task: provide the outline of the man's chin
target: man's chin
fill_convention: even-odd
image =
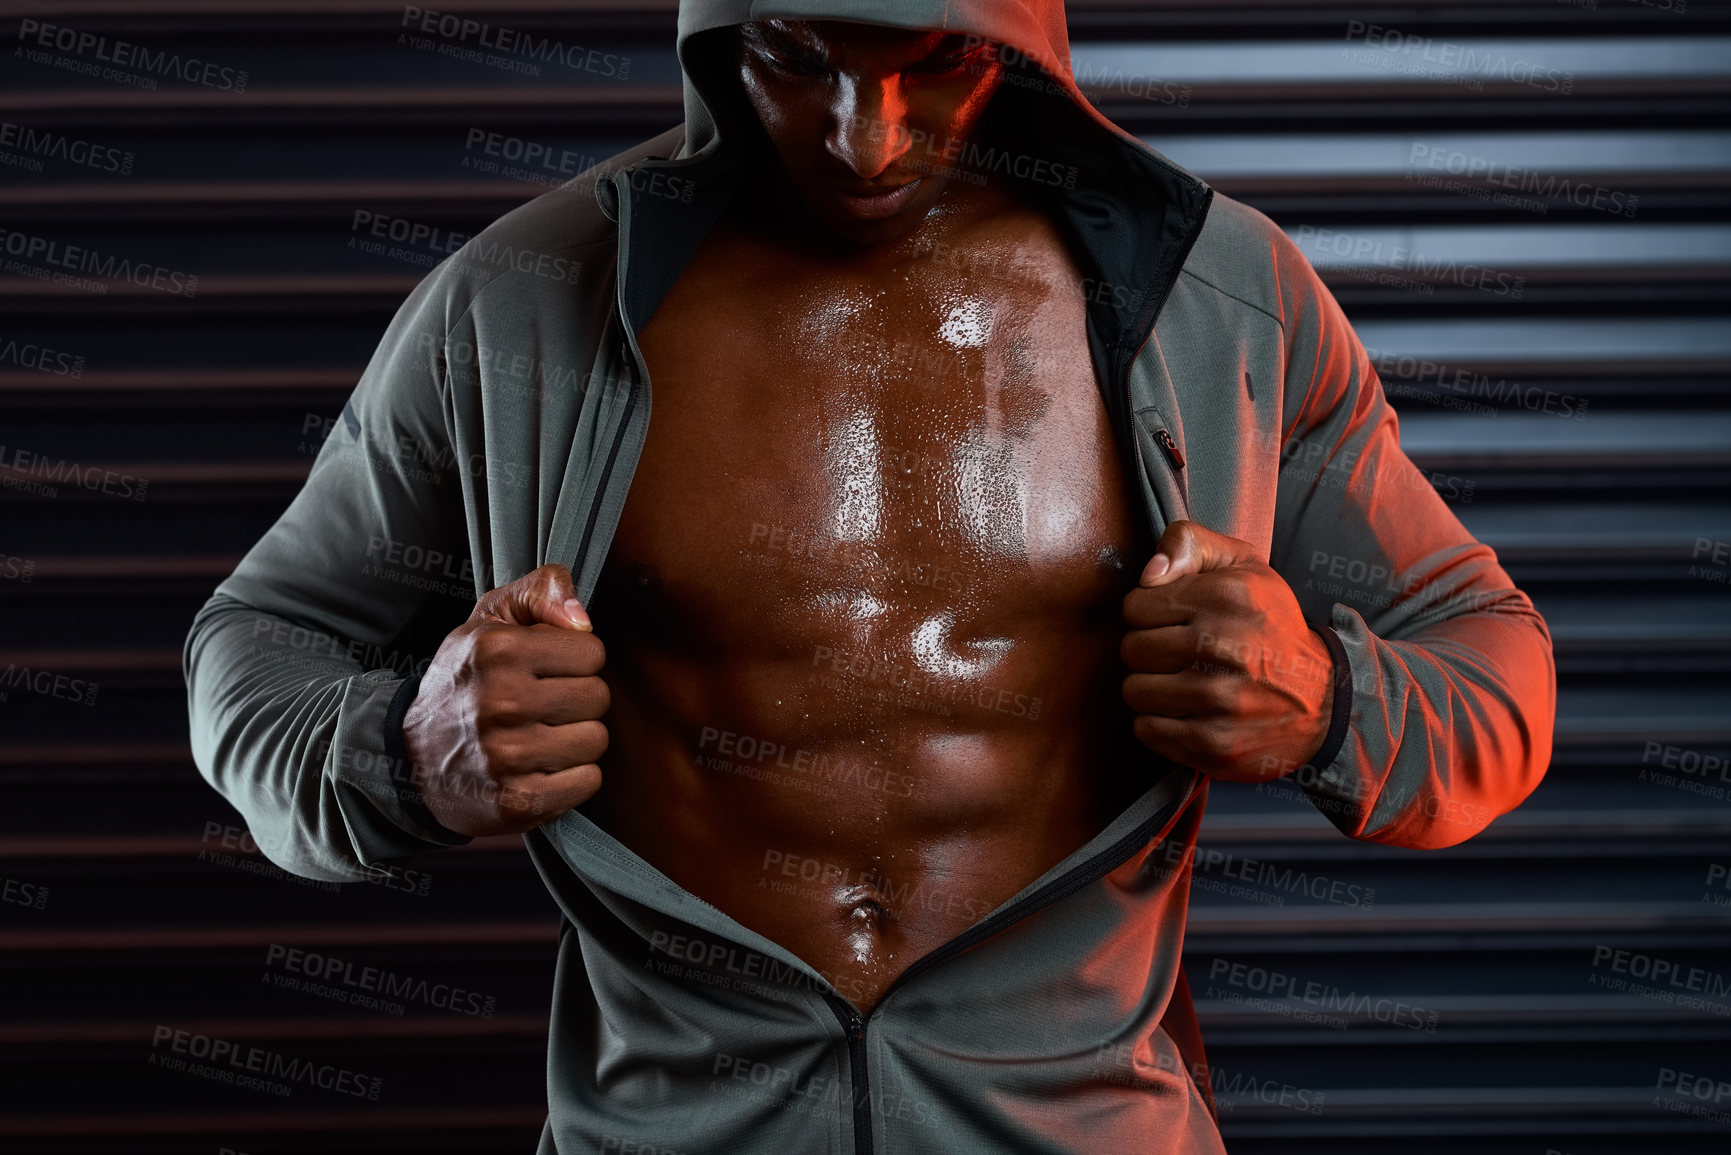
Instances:
[[[865,205],[831,194],[806,197],[806,207],[813,217],[830,231],[849,240],[863,244],[879,244],[901,237],[919,226],[925,219],[943,191],[941,183],[929,178],[922,178],[921,185],[905,204],[888,213],[879,212],[875,206]]]

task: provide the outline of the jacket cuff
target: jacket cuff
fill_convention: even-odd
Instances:
[[[399,680],[387,671],[376,671],[352,679],[334,747],[325,771],[338,790],[340,811],[361,865],[377,868],[391,861],[473,841],[470,837],[447,829],[434,818],[421,795],[403,740],[402,721],[419,688],[419,676]]]
[[[1322,638],[1332,658],[1333,695],[1329,727],[1320,746],[1307,764],[1299,768],[1297,773],[1300,786],[1310,792],[1343,801],[1354,801],[1358,795],[1354,784],[1334,766],[1347,737],[1353,710],[1353,681],[1350,663],[1344,643],[1331,625],[1311,626]]]
[[[419,783],[415,781],[403,734],[403,722],[407,711],[417,694],[422,679],[420,673],[411,673],[400,685],[387,707],[385,719],[385,749],[388,757],[396,764],[408,769],[408,789],[402,793],[401,802],[406,812],[415,819],[417,826],[432,832],[442,845],[458,845],[472,841],[471,837],[449,830],[433,816],[419,789]]]
[[[406,766],[409,762],[402,729],[407,710],[417,694],[422,675],[415,673],[404,679],[389,702],[384,721],[384,746],[387,756]]]

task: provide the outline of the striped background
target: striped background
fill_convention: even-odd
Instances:
[[[1698,1152],[1731,1150],[1731,529],[1731,218],[1731,6],[1695,0],[1414,4],[1090,2],[1070,5],[1078,69],[1107,113],[1221,189],[1268,212],[1304,245],[1381,364],[1409,452],[1539,604],[1555,632],[1561,690],[1556,758],[1535,798],[1464,847],[1423,854],[1348,841],[1291,791],[1217,787],[1205,829],[1187,955],[1233,1152]],[[399,42],[403,7],[373,0],[63,0],[5,7],[0,38],[0,543],[0,1148],[60,1152],[528,1151],[541,1122],[554,912],[515,839],[486,841],[427,860],[397,888],[297,884],[246,849],[238,816],[199,778],[188,757],[180,648],[193,612],[290,499],[390,315],[439,254],[427,243],[364,252],[362,222],[388,217],[464,235],[587,164],[678,121],[671,3],[440,4],[630,61],[628,79],[544,64],[535,76]],[[167,1030],[329,1063],[381,1081],[377,1101],[302,1084],[287,1098],[158,1067]],[[290,948],[416,983],[399,1014],[277,986]],[[17,36],[26,17],[213,64],[208,83],[124,69]],[[44,282],[11,247],[37,238],[164,270],[162,284]],[[43,139],[98,146],[85,164]],[[532,144],[552,165],[506,157]]]

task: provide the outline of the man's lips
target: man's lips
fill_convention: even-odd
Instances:
[[[900,211],[912,198],[922,181],[920,177],[885,191],[862,195],[837,190],[836,198],[850,215],[863,219],[878,219],[891,216]]]

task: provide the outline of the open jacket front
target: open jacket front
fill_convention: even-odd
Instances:
[[[270,859],[312,879],[358,880],[399,858],[467,841],[431,819],[403,756],[400,724],[426,661],[481,593],[550,561],[569,565],[585,603],[593,593],[650,423],[652,390],[635,339],[727,203],[764,180],[727,147],[692,74],[703,33],[761,16],[854,18],[988,36],[1045,65],[1004,89],[1026,133],[983,163],[1039,186],[1089,277],[1088,336],[1099,386],[1154,538],[1180,517],[1254,544],[1289,583],[1337,661],[1336,712],[1324,748],[1295,778],[1333,823],[1349,836],[1416,848],[1456,844],[1526,798],[1549,762],[1555,674],[1544,621],[1400,450],[1395,419],[1359,341],[1300,253],[1267,218],[1213,190],[1098,115],[1071,82],[1061,3],[682,3],[679,42],[686,73],[686,122],[501,218],[433,271],[404,303],[320,450],[302,492],[198,613],[184,648],[194,757],[202,773],[241,811]],[[897,981],[867,1019],[807,963],[679,887],[576,810],[524,837],[562,912],[543,1151],[1221,1151],[1219,1134],[1171,1034],[1160,1026],[1178,981],[1191,858],[1207,790],[1200,774],[1170,766],[1106,831]]]

